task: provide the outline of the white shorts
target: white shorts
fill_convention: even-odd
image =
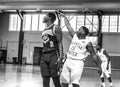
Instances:
[[[103,74],[104,73],[107,71],[109,72],[111,75],[111,63],[110,61],[108,71],[107,68],[107,66],[108,62],[102,62],[101,66]]]
[[[111,75],[111,62],[109,63],[109,67],[107,71],[107,66],[108,62],[102,62],[101,66],[102,70],[102,74],[101,77],[103,77],[104,73],[108,78],[109,76],[110,73]]]
[[[67,59],[64,64],[63,67],[62,72],[60,77],[61,81],[61,83],[69,83],[67,84],[71,83],[74,83],[79,85],[81,77],[83,70],[84,65],[84,61],[80,60],[77,60]]]

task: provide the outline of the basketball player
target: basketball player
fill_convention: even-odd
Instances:
[[[62,33],[61,28],[57,25],[54,24],[54,22],[56,19],[56,15],[53,13],[47,13],[43,20],[43,24],[44,23],[46,24],[46,28],[43,30],[42,35],[43,47],[43,51],[41,59],[40,68],[41,66],[41,72],[43,80],[43,87],[51,87],[49,86],[50,78],[51,76],[53,81],[53,82],[55,86],[56,87],[61,87],[59,77],[58,70],[59,66],[57,65],[60,65],[63,53],[62,40]]]
[[[107,77],[110,84],[110,87],[113,87],[111,76],[111,64],[110,57],[107,53],[105,49],[101,48],[98,44],[97,49],[97,54],[101,60],[103,62],[101,63],[102,73],[101,72],[100,76],[102,83],[101,87],[105,87],[104,75]]]
[[[96,54],[90,41],[88,41],[86,37],[89,33],[89,32],[88,28],[84,27],[85,26],[80,27],[78,31],[76,32],[75,33],[69,22],[66,16],[62,13],[59,14],[63,17],[64,17],[64,21],[66,26],[69,31],[70,34],[73,38],[68,51],[67,54],[67,58],[63,66],[62,72],[61,75],[61,82],[63,87],[68,87],[71,82],[73,86],[74,87],[80,87],[79,84],[80,79],[83,71],[84,66],[84,62],[85,60],[89,54],[89,52],[92,56],[92,58],[96,64],[99,68],[100,73],[101,72],[100,63],[98,60],[99,60],[98,56]]]

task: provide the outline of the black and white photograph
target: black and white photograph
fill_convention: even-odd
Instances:
[[[118,0],[57,0],[0,0],[0,87],[120,87],[120,1]]]

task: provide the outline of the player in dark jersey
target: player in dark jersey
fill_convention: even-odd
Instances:
[[[62,39],[62,31],[60,27],[60,26],[54,24],[54,22],[56,19],[56,15],[53,13],[47,13],[43,20],[43,24],[44,23],[46,24],[46,28],[43,30],[42,35],[43,47],[43,51],[40,64],[42,77],[43,79],[43,87],[51,87],[49,86],[50,78],[51,76],[53,81],[53,82],[55,86],[56,87],[60,87],[60,83],[58,69],[62,59],[63,54]]]

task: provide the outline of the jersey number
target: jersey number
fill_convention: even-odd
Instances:
[[[53,41],[50,41],[50,47],[54,47]]]

